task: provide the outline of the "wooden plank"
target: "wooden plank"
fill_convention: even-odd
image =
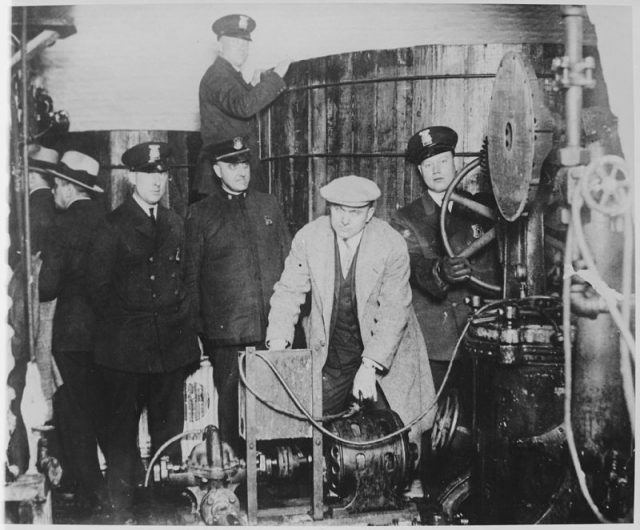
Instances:
[[[353,137],[353,144],[352,148],[354,152],[370,152],[374,149],[375,123],[375,84],[368,84],[354,85],[352,92],[352,121],[351,126]],[[371,51],[355,52],[352,59],[353,65],[353,80],[376,78],[376,64],[378,60],[379,52]],[[360,176],[373,179],[373,169],[377,161],[371,158],[353,158],[352,172]]]
[[[327,152],[332,153],[353,152],[353,139],[351,113],[352,93],[353,89],[351,85],[327,87]],[[352,59],[352,54],[342,54],[326,58],[326,78],[328,82],[348,80],[353,78]],[[344,176],[352,172],[352,158],[344,158],[340,157],[327,159],[328,182],[337,177]]]
[[[396,152],[404,152],[409,140],[414,133],[413,126],[413,83],[408,81],[398,81],[396,85]],[[397,188],[396,207],[401,207],[411,201],[411,188],[412,174],[416,171],[413,165],[407,163],[405,157],[396,158],[396,182]],[[413,70],[413,48],[402,48],[397,50],[397,72],[399,77],[409,75]]]
[[[396,83],[386,82],[375,84],[375,112],[374,151],[379,152],[390,152],[397,150],[396,137]],[[381,189],[382,195],[378,201],[376,215],[381,218],[387,220],[395,209],[395,205],[397,201],[397,193],[395,177],[395,160],[388,157],[376,158],[373,174],[373,179]],[[377,53],[375,75],[379,77],[397,77],[397,54],[393,49]]]
[[[310,153],[325,153],[327,145],[327,88],[309,90],[309,123],[308,140]],[[325,158],[318,157],[309,159],[309,178],[308,182],[309,194],[309,213],[308,222],[323,214],[325,210],[325,201],[320,197],[319,189],[327,183],[327,162]],[[308,81],[310,85],[324,82],[326,78],[326,62],[324,58],[315,59],[308,71]]]
[[[171,199],[171,208],[184,218],[187,212],[189,192],[189,182],[188,167],[182,167],[178,168],[174,167],[169,170],[168,194]],[[177,165],[187,165],[189,161],[188,159],[187,138],[190,133],[182,131],[167,131],[167,142],[169,143],[172,153],[172,164]]]
[[[309,169],[308,160],[304,158],[293,158],[289,161],[292,177],[289,186],[291,200],[290,229],[294,233],[307,222],[309,216],[308,209],[308,175]],[[290,154],[308,154],[309,104],[309,97],[307,91],[294,91],[291,95],[287,133],[289,144]],[[292,84],[296,86],[306,84],[308,77],[308,61],[298,63],[296,68],[292,71]]]

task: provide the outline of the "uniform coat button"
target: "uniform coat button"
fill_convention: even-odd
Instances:
[[[155,274],[154,276],[153,274],[149,276],[149,279],[153,281],[154,279],[155,281]]]
[[[149,257],[149,262],[153,263],[154,261],[154,257],[152,256]]]

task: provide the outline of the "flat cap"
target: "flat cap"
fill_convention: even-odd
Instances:
[[[447,151],[454,151],[458,138],[457,133],[451,128],[444,126],[432,126],[421,130],[411,137],[408,143],[406,154],[407,161],[416,165],[428,158]]]
[[[164,142],[146,142],[135,145],[124,152],[121,158],[122,162],[130,171],[151,173],[158,172],[166,172],[168,169],[171,152],[170,146]]]
[[[369,179],[354,175],[350,175],[335,179],[320,189],[320,194],[324,199],[330,203],[343,205],[351,207],[362,207],[379,198],[382,193],[376,183]]]
[[[249,160],[249,153],[250,149],[248,146],[245,138],[239,136],[229,140],[215,144],[210,145],[205,149],[213,163],[220,161],[228,163],[232,163],[245,162]]]
[[[232,14],[220,18],[215,21],[212,26],[212,31],[217,35],[218,39],[223,36],[239,38],[249,41],[251,41],[251,34],[256,26],[256,22],[250,16],[239,14]]]

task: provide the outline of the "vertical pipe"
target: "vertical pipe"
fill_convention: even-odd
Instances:
[[[29,134],[28,84],[27,51],[27,9],[25,5],[22,9],[21,48],[22,52],[21,59],[22,81],[22,137],[23,151],[22,155],[23,169],[21,176],[21,184],[23,195],[24,233],[22,234],[24,243],[23,247],[24,251],[23,255],[25,272],[25,286],[26,293],[25,306],[28,340],[27,340],[29,359],[31,359],[34,353],[33,313],[32,288],[33,284],[31,252],[30,227],[29,182],[28,142]]]
[[[568,58],[569,64],[569,76],[580,75],[577,71],[574,75],[576,65],[582,61],[583,33],[583,8],[576,6],[566,6],[563,11],[565,26],[565,54]],[[566,97],[566,106],[565,110],[566,128],[567,148],[580,147],[580,143],[582,100],[583,87],[572,83],[567,90]]]

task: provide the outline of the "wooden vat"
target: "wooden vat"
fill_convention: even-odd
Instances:
[[[423,184],[414,167],[405,162],[404,157],[407,141],[415,131],[430,125],[448,125],[459,133],[455,164],[459,168],[479,155],[485,133],[494,78],[501,59],[506,52],[513,51],[528,57],[544,85],[546,103],[562,120],[563,100],[553,90],[552,58],[563,55],[562,33],[555,32],[545,44],[543,29],[538,29],[542,43],[438,44],[396,49],[354,52],[306,60],[292,64],[286,78],[288,88],[278,100],[260,115],[260,158],[269,178],[272,193],[280,198],[292,232],[325,212],[325,205],[319,194],[319,188],[336,177],[355,174],[373,179],[382,189],[382,197],[378,202],[377,215],[385,219],[396,209],[418,197],[423,191]],[[585,106],[608,104],[592,25],[585,24],[585,54],[596,58],[597,89],[585,92]],[[488,182],[478,182],[473,173],[463,184],[471,191],[488,188]]]

